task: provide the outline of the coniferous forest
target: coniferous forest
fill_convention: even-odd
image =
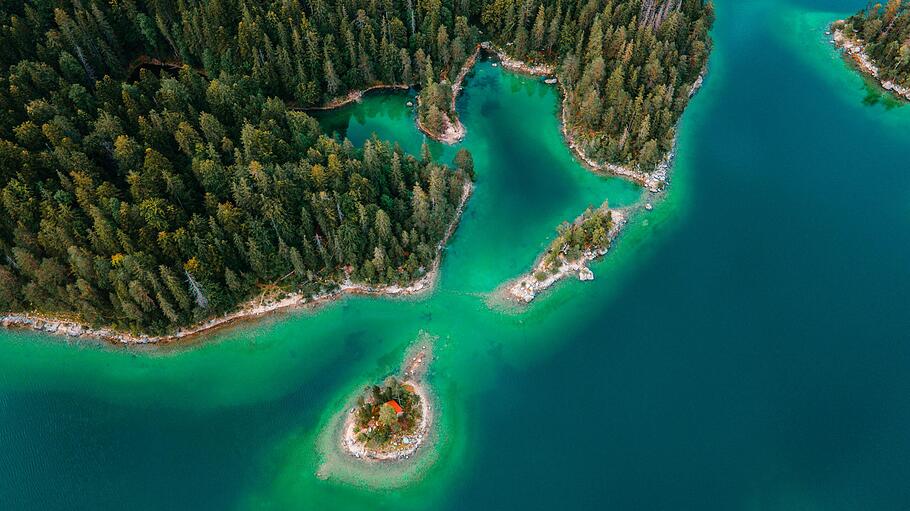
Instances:
[[[458,0],[13,0],[0,7],[0,311],[37,311],[134,331],[161,333],[229,310],[258,293],[276,287],[313,292],[346,278],[375,284],[406,283],[420,276],[431,263],[473,171],[470,154],[460,153],[453,168],[431,161],[427,150],[417,157],[404,154],[392,141],[368,140],[361,148],[326,136],[303,109],[375,84],[414,84],[430,93],[428,105],[443,109],[452,102],[445,82],[457,73],[478,42],[489,38],[518,58],[555,62],[568,92],[570,127],[589,155],[607,162],[652,165],[671,147],[675,124],[707,59],[712,7],[701,0]],[[428,121],[438,122],[437,112],[428,109]]]
[[[890,81],[904,87],[910,87],[910,4],[900,0],[889,0],[886,4],[870,2],[867,8],[848,18],[845,30],[853,32],[864,41],[865,52],[873,59],[879,69],[879,79]]]
[[[360,149],[324,136],[315,120],[290,106],[317,102],[377,79],[399,80],[362,49],[374,46],[382,24],[382,47],[407,40],[405,27],[374,10],[369,16],[355,4],[332,7],[315,2],[306,8],[296,2],[147,2],[80,2],[76,0],[5,4],[1,11],[3,72],[0,82],[0,310],[37,310],[58,315],[72,313],[89,323],[157,333],[231,309],[269,284],[294,285],[315,291],[324,283],[346,278],[373,283],[403,283],[418,277],[431,260],[461,198],[466,174],[408,155],[386,141],[370,140]],[[393,69],[399,73],[400,53],[396,49]]]
[[[482,7],[482,20],[489,34],[499,34],[494,40],[504,47],[511,56],[521,59],[556,63],[559,77],[567,94],[566,118],[569,133],[589,157],[601,163],[639,166],[648,172],[672,149],[677,121],[688,102],[692,87],[705,67],[710,49],[709,30],[714,18],[713,3],[700,0],[615,0],[580,2],[553,0],[525,3],[509,0],[496,0]]]

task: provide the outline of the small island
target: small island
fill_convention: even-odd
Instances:
[[[594,280],[594,273],[587,267],[587,263],[605,255],[609,249],[613,240],[619,233],[626,220],[626,214],[623,210],[610,209],[606,201],[602,206],[596,209],[589,208],[571,224],[565,223],[559,227],[557,236],[531,272],[519,278],[507,287],[509,297],[528,304],[542,291],[550,287],[563,278],[574,273],[583,281]]]
[[[363,395],[358,397],[357,406],[352,409],[350,424],[345,431],[345,445],[351,454],[358,458],[377,459],[399,459],[412,453],[420,444],[425,433],[424,402],[416,390],[414,384],[400,381],[391,375],[381,386],[375,385],[366,389]]]
[[[400,377],[393,375],[387,377],[382,385],[369,386],[357,397],[344,422],[342,444],[344,451],[355,458],[367,461],[390,461],[410,458],[424,443],[430,434],[432,415],[427,394],[420,384],[420,380],[431,358],[429,341],[424,335],[421,343],[412,354],[406,356],[406,364]]]

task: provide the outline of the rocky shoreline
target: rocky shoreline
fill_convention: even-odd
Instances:
[[[408,459],[424,444],[430,433],[430,428],[433,422],[433,411],[429,403],[429,396],[425,389],[414,381],[406,380],[402,384],[411,386],[420,398],[421,408],[421,421],[413,433],[402,438],[402,443],[387,451],[380,451],[368,448],[356,440],[354,408],[348,412],[345,420],[341,444],[344,451],[352,457],[365,461],[388,461]]]
[[[511,71],[533,76],[550,76],[555,75],[556,71],[555,66],[548,64],[533,64],[517,59],[510,57],[505,51],[489,42],[485,42],[481,46],[487,51],[496,55],[503,67]]]
[[[566,89],[557,78],[555,66],[546,64],[531,64],[511,57],[503,50],[489,43],[482,43],[483,48],[497,56],[504,68],[511,71],[532,76],[544,76],[551,77],[544,81],[549,84],[559,84],[561,96],[560,124],[564,140],[576,157],[588,168],[593,171],[627,179],[646,188],[653,193],[661,191],[667,184],[669,177],[669,172],[675,153],[675,140],[674,146],[656,166],[654,171],[649,173],[627,166],[609,163],[599,163],[585,153],[583,149],[570,133],[567,117],[567,109],[568,95]],[[707,70],[703,70],[694,83],[689,93],[690,98],[699,90],[703,82]]]
[[[408,459],[423,445],[430,436],[434,418],[434,412],[431,405],[429,393],[420,383],[428,368],[433,358],[432,348],[434,339],[429,336],[422,334],[418,339],[418,344],[408,351],[401,369],[401,375],[404,379],[402,384],[411,387],[420,398],[421,410],[421,418],[420,422],[412,433],[402,438],[400,443],[395,445],[393,449],[380,451],[368,448],[356,440],[357,434],[355,427],[355,414],[356,408],[352,407],[348,412],[343,427],[341,441],[342,450],[350,456],[367,462],[390,461]]]
[[[349,295],[380,296],[393,297],[412,296],[430,291],[435,286],[445,246],[461,219],[464,208],[473,190],[473,184],[469,179],[465,184],[462,196],[454,218],[444,236],[437,246],[437,254],[431,267],[424,276],[407,286],[392,285],[384,286],[373,286],[362,283],[342,282],[336,289],[314,295],[295,293],[269,300],[253,299],[236,311],[207,321],[198,325],[177,331],[173,334],[158,336],[137,335],[108,328],[93,328],[73,319],[33,313],[11,313],[0,316],[0,326],[12,329],[25,329],[72,338],[99,340],[118,345],[161,345],[190,339],[209,334],[240,322],[255,319],[279,311],[300,307],[321,305]]]
[[[879,83],[882,88],[905,100],[910,100],[910,88],[904,87],[889,80],[882,79],[878,67],[868,55],[865,51],[865,47],[861,39],[857,38],[846,33],[843,28],[844,20],[838,20],[831,24],[831,30],[832,36],[830,40],[835,46],[843,51],[857,67],[860,71],[873,78]]]
[[[627,179],[644,187],[654,194],[665,188],[669,180],[669,173],[676,151],[676,140],[674,140],[673,147],[655,167],[653,171],[649,173],[627,166],[609,163],[599,163],[585,153],[583,149],[570,133],[567,119],[568,97],[565,88],[561,86],[562,99],[561,116],[561,127],[564,140],[578,159],[591,170]],[[689,99],[701,88],[706,71],[702,71],[694,83],[689,93]]]
[[[579,258],[571,261],[560,258],[560,265],[553,273],[546,267],[545,254],[539,256],[538,261],[531,271],[508,284],[506,290],[508,297],[525,304],[529,303],[540,293],[564,278],[576,274],[580,280],[585,281],[594,280],[594,274],[588,267],[588,263],[605,255],[625,224],[628,218],[628,211],[620,209],[611,209],[612,226],[607,234],[607,238],[610,242],[610,246],[586,250]],[[542,272],[547,276],[540,280],[535,276]]]
[[[531,64],[509,57],[503,50],[485,42],[484,48],[497,56],[504,67],[511,71],[534,76],[552,76],[544,82],[551,84],[559,83],[561,96],[560,123],[564,140],[578,160],[589,170],[627,179],[645,188],[657,199],[662,196],[669,181],[669,176],[676,153],[676,138],[671,149],[657,165],[653,172],[648,173],[626,166],[607,163],[599,163],[587,155],[570,133],[567,120],[567,109],[568,93],[555,75],[555,69],[551,66],[540,64]],[[526,304],[530,302],[541,292],[547,289],[560,280],[576,273],[581,281],[594,280],[594,273],[587,267],[587,263],[605,255],[608,249],[585,252],[579,260],[564,263],[557,271],[542,281],[538,281],[534,276],[539,270],[544,258],[542,253],[532,270],[527,274],[506,284],[505,295],[510,299]],[[649,211],[652,207],[651,203],[643,199],[636,206],[622,210],[611,210],[615,223],[608,236],[611,242],[618,236],[631,214],[642,207]],[[708,69],[704,69],[693,84],[689,93],[689,98],[693,97],[703,84]]]

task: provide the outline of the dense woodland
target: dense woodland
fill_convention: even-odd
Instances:
[[[363,62],[362,44],[374,42],[366,18],[391,27],[376,33],[407,45],[407,32],[378,12],[368,17],[355,4],[331,9],[314,1],[312,22],[296,2],[275,2],[270,11],[259,2],[131,2],[39,1],[0,6],[0,55],[4,71],[0,77],[0,311],[32,311],[75,316],[89,323],[145,332],[163,332],[231,309],[250,297],[277,287],[311,291],[346,278],[378,284],[407,282],[424,273],[462,197],[465,173],[429,162],[428,150],[418,160],[386,142],[371,139],[361,148],[323,136],[315,120],[288,105],[317,101],[380,77],[399,81],[371,59],[363,66],[348,66],[348,57]],[[472,167],[469,155],[459,154],[458,162]]]
[[[0,7],[0,311],[35,310],[129,330],[159,333],[227,311],[258,293],[278,288],[311,291],[346,278],[378,284],[407,282],[420,275],[433,258],[473,168],[469,154],[460,153],[454,170],[431,162],[426,151],[416,159],[387,142],[370,140],[361,149],[323,135],[315,121],[300,110],[375,84],[409,84],[421,87],[426,122],[437,126],[452,104],[450,82],[481,39],[490,38],[522,59],[556,61],[568,90],[572,128],[590,154],[605,161],[654,163],[671,145],[674,125],[707,56],[712,8],[699,0],[456,0],[13,0]]]
[[[689,99],[690,90],[705,66],[710,48],[708,32],[714,17],[712,3],[701,0],[615,0],[579,2],[552,0],[521,2],[517,0],[496,0],[484,6],[481,17],[487,31],[512,56],[523,59],[555,62],[568,97],[567,119],[571,134],[589,157],[603,163],[638,164],[647,172],[672,148],[676,124]]]
[[[878,66],[881,79],[892,81],[904,87],[910,87],[910,3],[899,0],[890,0],[886,4],[870,2],[866,8],[846,20],[845,31],[854,31],[865,43],[865,50]]]

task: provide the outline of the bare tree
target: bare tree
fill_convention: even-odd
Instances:
[[[201,286],[187,270],[185,270],[185,274],[191,290],[194,296],[196,304],[201,308],[204,309],[208,308],[209,303],[207,299]]]

